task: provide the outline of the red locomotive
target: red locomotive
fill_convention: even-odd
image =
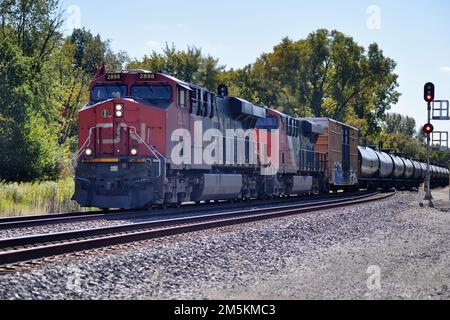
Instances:
[[[100,75],[91,85],[90,102],[79,112],[79,158],[76,170],[76,192],[74,198],[81,206],[105,208],[142,208],[157,204],[177,204],[188,201],[230,200],[318,192],[325,186],[326,155],[315,152],[315,143],[322,129],[311,122],[290,117],[265,107],[257,106],[244,100],[227,96],[227,87],[221,86],[219,95],[164,74],[137,70]]]
[[[418,186],[423,180],[423,166],[417,162],[414,174],[399,173],[396,161],[404,165],[410,160],[391,157],[386,172],[385,154],[368,152],[363,148],[358,149],[358,130],[328,119],[298,119],[235,97],[229,97],[226,86],[219,86],[218,95],[196,85],[183,82],[164,73],[152,73],[141,69],[114,73],[101,74],[91,83],[89,103],[79,112],[79,150],[77,156],[75,200],[83,207],[114,208],[130,209],[187,202],[234,200],[287,196],[356,189],[361,185],[375,187],[383,176],[381,187]],[[439,184],[446,183],[449,170],[436,168],[440,170]]]

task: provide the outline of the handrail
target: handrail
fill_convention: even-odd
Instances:
[[[76,161],[80,158],[82,154],[85,150],[91,143],[91,138],[93,130],[97,128],[96,127],[92,127],[89,129],[89,133],[88,137],[82,146],[77,152],[74,157],[69,160],[69,161],[72,165],[74,168],[76,165]]]
[[[155,178],[160,178],[162,174],[162,160],[165,162],[167,161],[167,158],[162,155],[157,149],[152,146],[147,144],[142,138],[142,137],[137,134],[137,129],[133,126],[128,126],[128,128],[130,128],[135,131],[130,132],[143,144],[144,144],[157,159],[158,165],[159,165],[158,172],[158,176]]]

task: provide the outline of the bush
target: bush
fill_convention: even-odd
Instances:
[[[0,216],[6,217],[11,216],[41,214],[67,212],[83,211],[71,198],[74,192],[74,182],[72,178],[66,178],[55,182],[51,181],[38,183],[12,183],[0,182]]]

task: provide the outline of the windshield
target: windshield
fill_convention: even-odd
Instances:
[[[159,86],[153,85],[145,86],[142,85],[138,86],[133,86],[132,89],[131,96],[136,99],[139,99],[151,102],[166,102],[172,100],[172,88],[169,86]]]
[[[91,94],[91,100],[96,102],[116,98],[122,98],[126,96],[127,94],[127,86],[123,85],[122,86],[112,85],[106,85],[102,86],[97,86],[93,87]]]
[[[274,129],[278,129],[277,120],[275,117],[270,117],[265,119],[260,119],[257,121],[256,128],[259,129],[269,129],[267,130]]]

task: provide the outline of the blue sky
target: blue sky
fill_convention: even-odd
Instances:
[[[431,80],[436,84],[437,98],[450,100],[450,2],[446,0],[414,1],[401,0],[387,1],[346,0],[342,1],[320,0],[311,1],[295,0],[239,0],[215,1],[207,0],[185,1],[138,0],[118,1],[94,0],[64,0],[63,8],[79,8],[79,18],[73,15],[65,29],[69,30],[74,22],[110,40],[114,50],[125,50],[133,57],[140,57],[154,50],[160,50],[165,42],[173,43],[179,48],[184,48],[188,45],[195,45],[219,59],[222,65],[237,68],[253,62],[263,52],[268,52],[285,36],[295,39],[305,38],[309,33],[319,28],[337,29],[353,37],[357,42],[366,47],[373,42],[377,42],[387,55],[398,63],[397,69],[402,97],[392,111],[415,117],[420,126],[426,122],[426,106],[422,96],[424,83]],[[450,131],[450,122],[434,123],[437,130]]]

